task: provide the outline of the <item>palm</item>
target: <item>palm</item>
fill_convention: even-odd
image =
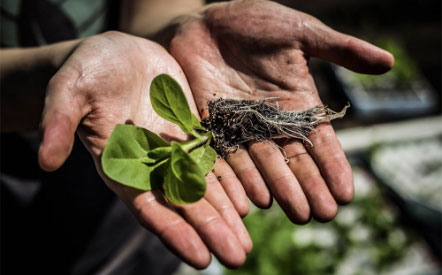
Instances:
[[[69,78],[80,76],[76,81],[78,98],[88,101],[84,116],[80,124],[79,136],[96,159],[100,155],[113,128],[118,123],[130,123],[144,127],[165,137],[166,132],[170,137],[179,138],[187,138],[176,125],[161,118],[150,108],[149,87],[153,78],[162,73],[167,73],[180,80],[183,85],[187,96],[191,95],[180,67],[167,52],[153,43],[143,39],[128,39],[120,34],[113,34],[106,37],[100,37],[94,40],[86,40],[76,52],[68,59],[60,73],[62,77],[56,76],[53,81],[59,81],[63,84],[67,81],[73,81],[63,79],[66,71],[71,71]],[[103,56],[103,48],[107,50]],[[189,103],[195,109],[193,102]]]
[[[82,42],[57,73],[50,81],[43,118],[44,138],[39,157],[42,167],[48,170],[56,169],[66,158],[72,146],[73,134],[77,130],[80,138],[93,157],[98,171],[108,186],[123,200],[139,219],[140,223],[155,233],[189,263],[197,267],[205,267],[210,259],[209,249],[225,264],[235,266],[241,264],[247,252],[251,250],[251,242],[239,217],[214,176],[209,174],[207,178],[208,185],[206,196],[198,202],[188,206],[171,206],[165,201],[160,192],[144,192],[123,186],[107,178],[102,172],[100,156],[116,123],[129,123],[144,127],[158,134],[165,139],[185,139],[186,135],[175,125],[159,117],[152,109],[149,94],[149,87],[154,77],[162,73],[168,73],[180,82],[186,95],[191,98],[190,89],[181,69],[174,59],[160,46],[147,40],[118,33],[112,32],[90,38]],[[190,100],[189,105],[195,111],[195,104]]]
[[[261,99],[271,97],[277,97],[283,108],[292,109],[304,109],[320,103],[313,81],[309,72],[305,53],[299,49],[289,49],[283,44],[274,44],[271,52],[266,52],[265,48],[260,49],[258,44],[248,46],[240,43],[234,43],[229,34],[217,33],[215,29],[210,32],[199,20],[186,26],[185,31],[173,41],[171,51],[186,71],[198,106],[205,108],[208,101],[219,98],[252,99]],[[179,47],[184,44],[189,47]],[[202,112],[207,115],[207,109]],[[229,44],[223,41],[231,41]]]
[[[202,17],[190,19],[182,25],[178,33],[171,42],[170,51],[180,64],[187,76],[198,107],[203,117],[208,115],[207,105],[209,100],[220,98],[251,99],[262,99],[277,96],[280,108],[294,110],[302,110],[321,104],[314,82],[308,68],[308,56],[318,56],[340,64],[356,71],[378,73],[386,70],[391,64],[391,55],[365,42],[338,33],[330,29],[311,16],[289,9],[269,1],[232,1],[211,6],[202,12]],[[303,223],[310,219],[311,212],[318,220],[329,220],[336,215],[336,202],[345,203],[351,200],[353,192],[351,170],[331,126],[325,123],[317,127],[310,137],[314,147],[306,147],[293,139],[282,144],[290,161],[287,167],[279,149],[270,143],[262,142],[249,145],[248,152],[243,148],[228,158],[229,163],[235,171],[252,201],[259,206],[266,207],[271,204],[271,193],[278,200],[285,211],[294,222]]]

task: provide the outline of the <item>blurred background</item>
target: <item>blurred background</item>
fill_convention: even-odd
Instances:
[[[355,198],[349,205],[340,207],[338,214],[334,221],[324,224],[313,221],[303,226],[292,225],[276,203],[270,210],[264,211],[254,208],[244,220],[254,242],[254,248],[245,265],[237,270],[227,270],[214,260],[207,270],[197,271],[183,264],[175,274],[184,275],[202,274],[231,275],[346,274],[441,274],[442,176],[441,56],[441,0],[416,1],[380,0],[333,0],[290,1],[286,0],[279,2],[317,17],[326,24],[339,31],[356,36],[388,50],[395,56],[395,67],[387,74],[380,76],[360,75],[315,59],[311,59],[311,70],[324,103],[335,110],[339,110],[350,101],[352,107],[344,118],[333,122],[334,127],[353,168],[355,184]]]

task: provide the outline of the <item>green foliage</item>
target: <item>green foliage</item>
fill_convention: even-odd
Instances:
[[[200,167],[204,174],[205,174],[209,173],[212,169],[215,163],[216,159],[216,154],[215,150],[211,147],[209,146],[209,142],[207,142],[205,146],[201,147],[198,148],[190,152],[190,156],[194,159],[194,161],[200,164]]]
[[[172,202],[178,204],[184,204],[196,201],[203,197],[205,193],[206,187],[204,175],[197,162],[183,149],[179,143],[173,142],[171,144],[171,156],[169,162],[169,166],[165,178],[164,184],[163,186],[166,197]]]
[[[338,215],[334,220],[326,224],[313,221],[306,225],[299,226],[292,224],[276,203],[271,209],[263,210],[252,208],[248,216],[244,218],[244,223],[253,241],[254,250],[247,256],[245,264],[236,270],[224,269],[224,275],[275,275],[298,274],[306,275],[329,274],[391,274],[388,268],[407,260],[406,253],[415,241],[413,234],[402,229],[395,211],[391,204],[387,203],[374,182],[366,181],[362,187],[359,179],[359,183],[355,182],[356,193],[351,205],[340,207]],[[357,175],[356,180],[365,172],[360,168],[353,166],[353,171]],[[364,195],[363,189],[367,190]]]
[[[148,130],[132,125],[126,125],[118,124],[113,131],[103,152],[102,159],[103,172],[110,178],[124,185],[146,191],[163,187],[164,192],[169,201],[174,203],[185,204],[197,201],[204,196],[206,188],[205,176],[213,167],[216,160],[216,152],[209,146],[212,133],[203,128],[197,118],[191,112],[184,94],[179,84],[168,75],[163,74],[158,76],[153,80],[150,91],[151,102],[154,109],[160,116],[176,124],[186,133],[194,136],[193,140],[179,143],[175,142],[167,143],[154,133]]]
[[[115,128],[103,152],[102,161],[103,172],[110,178],[121,183],[143,190],[149,190],[152,188],[150,179],[151,174],[155,167],[156,159],[148,157],[148,152],[156,148],[162,148],[169,145],[155,134],[145,129],[130,125],[123,125],[119,124]]]
[[[377,90],[384,92],[387,87],[394,87],[397,89],[420,79],[420,73],[417,65],[407,52],[403,45],[399,42],[390,38],[384,38],[379,40],[376,44],[380,47],[392,53],[395,58],[395,63],[393,68],[387,73],[380,75],[356,74],[352,74],[356,81],[360,83],[366,90]]]
[[[174,123],[180,127],[185,133],[190,134],[193,132],[194,124],[199,122],[196,118],[193,117],[186,99],[181,87],[173,78],[166,74],[161,74],[154,79],[150,88],[150,97],[152,106],[156,113],[165,119]]]

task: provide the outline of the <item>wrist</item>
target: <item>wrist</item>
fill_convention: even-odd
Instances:
[[[156,42],[161,45],[169,51],[170,44],[174,37],[179,33],[181,28],[194,21],[195,20],[200,20],[203,16],[203,11],[207,8],[205,7],[197,11],[183,15],[178,16],[169,22],[169,24],[164,27],[156,32],[146,36],[146,38]]]
[[[153,33],[145,37],[156,42],[161,45],[169,51],[170,49],[170,44],[174,37],[179,34],[180,30],[192,22],[199,21],[204,24],[207,13],[225,4],[225,2],[218,3],[214,3],[205,5],[181,15],[177,16],[170,20],[168,24],[154,33]]]
[[[199,9],[204,6],[204,0],[188,0],[184,1],[180,0],[158,0],[142,1],[136,0],[134,1],[123,1],[121,7],[119,25],[119,30],[138,36],[148,38],[153,36],[161,30],[166,29],[170,22],[175,18],[192,12]]]
[[[78,46],[82,40],[78,39],[76,40],[72,40],[58,43],[49,45],[42,48],[42,55],[48,65],[56,71],[62,66],[67,59]]]

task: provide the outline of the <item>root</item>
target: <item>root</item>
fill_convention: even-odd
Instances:
[[[202,121],[202,125],[213,133],[212,146],[223,158],[237,150],[239,145],[253,141],[260,141],[281,138],[294,138],[307,143],[312,146],[311,142],[308,138],[309,134],[319,123],[343,117],[349,104],[343,108],[340,112],[336,112],[324,106],[316,106],[310,109],[303,111],[288,111],[280,110],[277,103],[268,103],[263,100],[256,101],[248,100],[217,99],[219,100],[209,102],[209,117]]]

